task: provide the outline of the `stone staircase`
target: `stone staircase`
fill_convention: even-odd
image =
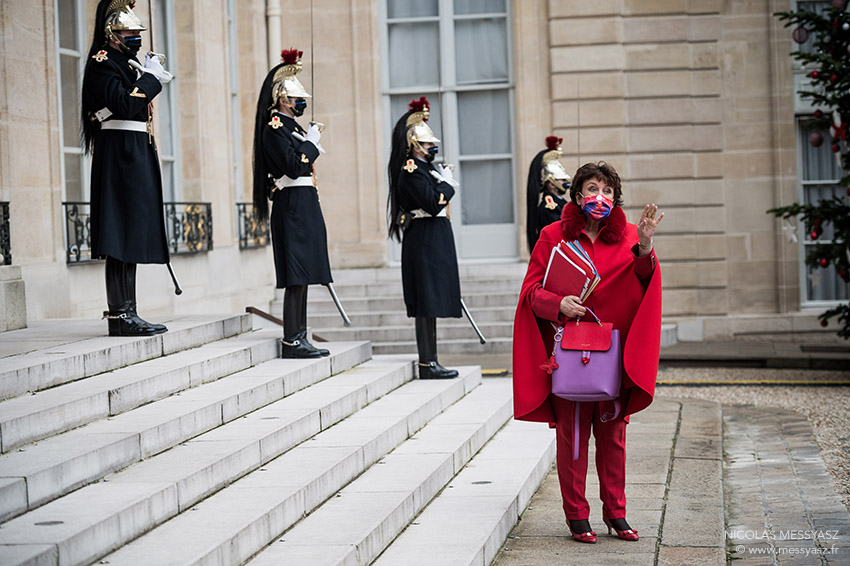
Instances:
[[[311,288],[308,297],[308,323],[316,334],[331,341],[368,340],[372,342],[374,352],[380,354],[395,354],[416,352],[414,321],[407,317],[403,297],[400,267],[395,268],[338,270],[334,272],[334,287],[352,323],[351,327],[345,328],[329,293],[317,286]],[[458,319],[440,319],[437,325],[439,352],[449,354],[509,353],[511,349],[512,325],[521,283],[527,266],[522,262],[493,264],[460,265],[462,295],[469,310],[487,340],[487,344],[481,345],[477,336],[465,317]],[[271,304],[272,314],[282,317],[282,291]]]
[[[479,367],[460,367],[457,380],[420,381],[414,378],[414,354],[373,355],[369,341],[328,341],[331,357],[313,360],[277,359],[279,329],[255,329],[251,315],[246,315],[178,317],[167,322],[170,332],[150,338],[107,338],[101,320],[34,321],[29,328],[0,334],[0,564],[73,566],[90,564],[189,565],[291,564],[328,565],[406,564],[430,551],[437,533],[447,555],[439,562],[460,565],[490,563],[554,460],[554,436],[544,427],[513,421],[510,379],[482,378]]]

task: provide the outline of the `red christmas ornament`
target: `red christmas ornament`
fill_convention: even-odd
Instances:
[[[826,268],[829,264],[829,262],[827,258],[822,258],[819,260],[819,264],[822,268]]]
[[[832,0],[832,7],[838,10],[844,10],[846,2],[846,0]]]
[[[837,19],[832,22],[833,28],[838,29],[840,24],[840,23]]]
[[[840,148],[839,148],[838,144],[833,144],[831,148],[833,152],[838,152]]]
[[[832,74],[831,74],[829,78],[830,82],[836,82],[838,79],[838,75],[834,73]]]
[[[813,132],[809,137],[810,144],[814,147],[819,147],[823,144],[824,139],[822,134],[818,132]]]
[[[799,26],[792,31],[792,39],[799,44],[805,43],[809,37],[809,33],[807,29],[803,26]]]
[[[810,73],[810,77],[813,79],[817,79],[819,75],[818,71],[813,71]]]
[[[842,269],[840,273],[840,277],[846,282],[850,282],[850,274],[847,269]]]
[[[847,192],[848,196],[850,196],[850,187],[848,187]]]
[[[815,240],[817,239],[819,235],[816,230],[813,230],[810,234],[810,239]]]
[[[823,327],[827,327],[828,325],[828,321],[826,320],[821,320],[820,325]]]
[[[815,118],[822,118],[823,114],[823,113],[820,109],[816,109],[814,113]]]

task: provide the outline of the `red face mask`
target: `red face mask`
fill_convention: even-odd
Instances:
[[[600,221],[609,215],[613,206],[613,201],[600,194],[593,197],[585,197],[584,201],[583,210],[585,215],[594,220]]]

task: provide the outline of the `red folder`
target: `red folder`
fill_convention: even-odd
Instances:
[[[552,250],[543,283],[543,288],[561,296],[573,295],[579,297],[580,301],[584,301],[599,281],[595,268],[588,258],[569,246],[566,242],[562,241]]]

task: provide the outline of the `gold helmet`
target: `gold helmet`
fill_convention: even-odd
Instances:
[[[546,139],[546,144],[548,151],[543,154],[541,172],[541,187],[548,181],[552,183],[555,188],[560,191],[564,191],[569,187],[570,177],[563,166],[558,160],[562,153],[560,145],[563,140],[555,136],[548,136]]]
[[[276,106],[279,100],[284,97],[293,98],[311,98],[311,96],[297,78],[296,76],[302,69],[302,64],[301,59],[304,52],[293,49],[281,51],[282,62],[285,64],[276,71],[273,78],[272,95],[273,106]]]
[[[430,104],[424,96],[417,100],[410,101],[409,110],[413,112],[406,119],[407,139],[408,149],[412,146],[422,149],[420,144],[426,142],[435,143],[439,143],[440,141],[427,124],[430,113]]]
[[[114,32],[121,31],[144,31],[146,28],[135,14],[132,9],[135,5],[135,0],[112,0],[106,10],[105,21],[105,33],[108,38],[115,39]]]

